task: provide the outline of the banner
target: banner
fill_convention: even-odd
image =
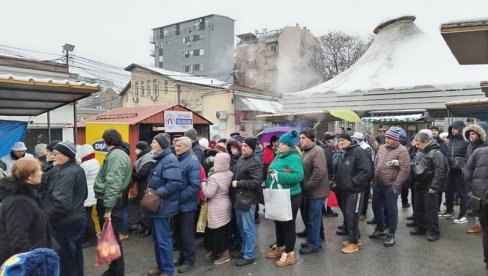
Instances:
[[[189,129],[193,128],[193,114],[192,112],[184,111],[164,111],[164,122],[165,132],[168,133],[180,132],[184,132]]]
[[[105,158],[105,156],[108,151],[102,138],[103,133],[107,129],[116,129],[121,135],[124,142],[129,142],[129,124],[94,124],[86,123],[86,143],[93,146],[95,153],[95,157],[101,165]]]
[[[27,122],[17,121],[0,120],[0,137],[2,137],[2,143],[0,143],[0,158],[10,153],[12,145],[16,142],[24,140],[24,136],[27,128]]]

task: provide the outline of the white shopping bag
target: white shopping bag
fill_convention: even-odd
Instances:
[[[265,217],[272,220],[279,221],[289,221],[293,219],[292,212],[290,193],[290,189],[282,189],[281,185],[277,183],[277,178],[273,177],[273,181],[269,188],[263,190],[263,194],[265,205]],[[273,189],[273,184],[276,184],[277,189]]]

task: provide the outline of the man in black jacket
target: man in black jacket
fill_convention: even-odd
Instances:
[[[448,177],[448,182],[445,193],[446,197],[446,210],[438,215],[439,217],[446,218],[454,218],[454,192],[458,193],[460,200],[460,211],[458,217],[452,222],[458,224],[467,223],[467,219],[466,215],[467,211],[467,201],[466,184],[463,178],[462,172],[462,168],[464,164],[468,142],[464,140],[464,138],[461,132],[465,126],[465,123],[461,121],[454,121],[448,130],[448,134],[449,142],[447,156],[450,165],[450,169]],[[440,211],[440,203],[438,203],[439,209]]]
[[[353,142],[351,137],[347,132],[343,132],[338,138],[339,146],[341,150],[341,157],[337,165],[335,174],[336,184],[336,189],[342,192],[342,209],[344,214],[348,236],[348,240],[344,242],[342,252],[346,254],[357,252],[361,243],[359,240],[359,234],[358,223],[364,199],[364,193],[365,187],[368,187],[374,172],[371,158],[367,154],[359,145],[356,141]]]
[[[417,228],[409,233],[412,235],[425,235],[428,231],[428,241],[435,241],[439,239],[440,234],[437,213],[438,193],[445,185],[445,181],[448,171],[448,163],[444,154],[440,151],[440,147],[434,139],[430,139],[429,135],[424,132],[419,132],[414,139],[418,151],[413,160],[412,171],[414,184],[415,200],[415,215],[417,219]]]
[[[237,162],[235,170],[234,179],[231,186],[236,189],[236,199],[235,208],[237,223],[242,241],[242,257],[234,264],[237,266],[244,266],[254,262],[254,249],[256,237],[255,221],[255,210],[259,195],[261,191],[261,187],[263,168],[263,162],[254,154],[257,146],[257,140],[254,138],[246,138],[242,144],[242,155]],[[243,206],[240,203],[243,198],[249,198],[252,200]]]
[[[47,191],[46,213],[49,222],[53,229],[53,236],[59,245],[61,249],[57,252],[60,257],[61,275],[84,275],[83,258],[83,253],[81,245],[81,237],[84,232],[87,225],[84,203],[87,197],[87,186],[85,172],[75,161],[76,149],[75,145],[70,142],[60,142],[54,146],[53,150],[54,156],[54,164],[58,169],[48,184]]]
[[[435,139],[439,146],[441,151],[444,155],[447,155],[448,149],[448,147],[444,140],[440,138],[439,134],[442,132],[440,128],[437,126],[434,125],[429,128],[432,132],[432,137]]]

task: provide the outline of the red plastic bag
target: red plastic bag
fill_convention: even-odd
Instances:
[[[103,228],[96,250],[96,266],[103,265],[117,259],[121,256],[121,252],[114,233],[112,225],[110,220],[106,220],[103,226]]]
[[[327,198],[327,207],[338,207],[338,201],[336,195],[334,191],[330,191],[329,196]]]

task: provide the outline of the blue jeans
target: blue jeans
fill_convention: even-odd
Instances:
[[[255,220],[255,210],[256,206],[254,203],[247,212],[236,208],[236,218],[239,231],[242,242],[241,246],[242,248],[242,253],[245,259],[254,259],[254,249],[256,237]]]
[[[120,216],[121,222],[121,234],[128,235],[129,232],[128,227],[128,208],[127,206],[123,206],[121,212],[121,218]]]
[[[385,224],[385,212],[383,206],[385,206],[388,211],[388,215],[389,233],[394,235],[397,229],[398,221],[398,208],[397,204],[399,195],[401,191],[394,192],[392,186],[386,186],[382,183],[378,183],[375,187],[373,191],[373,208],[375,219],[377,222],[377,226],[380,230],[384,230]]]
[[[80,217],[68,223],[53,228],[53,236],[60,247],[59,251],[57,252],[60,258],[60,275],[75,276],[84,276],[83,252],[81,244],[81,239],[87,225],[86,217]]]
[[[152,233],[154,242],[154,246],[156,262],[161,271],[170,275],[172,275],[174,271],[173,254],[173,246],[171,232],[171,217],[165,218],[156,218],[152,219]]]
[[[321,247],[320,230],[321,226],[322,214],[322,207],[325,200],[325,196],[324,198],[308,199],[306,201],[306,211],[308,215],[307,228],[307,241],[309,249],[317,249]]]

